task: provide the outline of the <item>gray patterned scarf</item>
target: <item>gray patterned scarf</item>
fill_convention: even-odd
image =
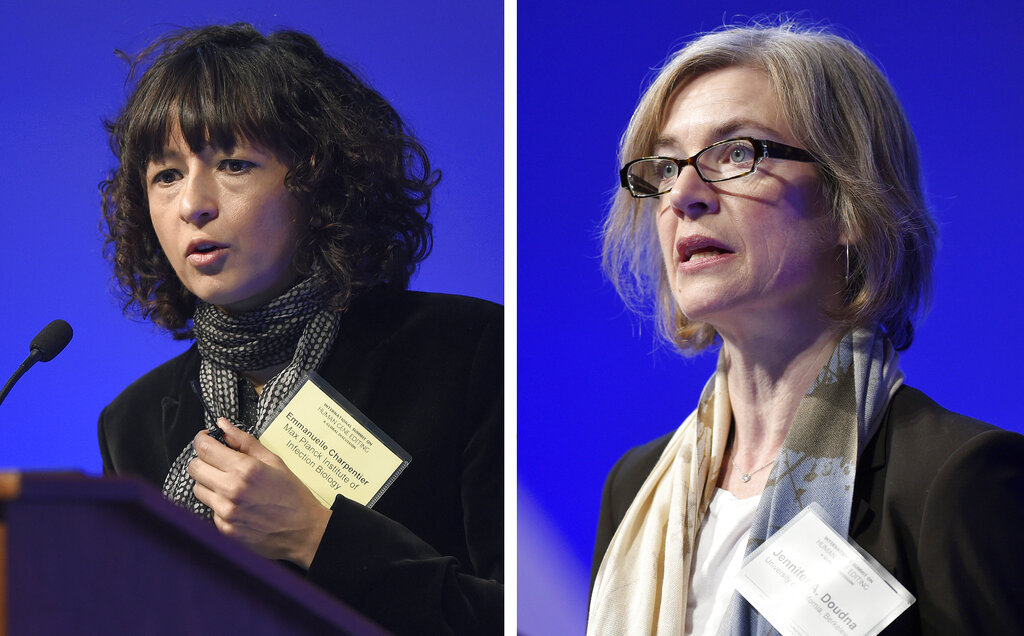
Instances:
[[[334,342],[340,319],[338,312],[323,308],[320,291],[311,279],[306,279],[264,306],[252,311],[238,314],[230,314],[202,301],[197,306],[194,319],[194,331],[200,356],[199,387],[201,399],[208,408],[205,417],[205,427],[218,441],[224,438],[215,423],[216,417],[225,417],[247,432],[258,437],[269,423],[269,417],[277,412],[303,372],[318,369]],[[207,519],[212,518],[212,511],[195,497],[193,490],[194,482],[186,467],[197,454],[191,441],[182,451],[170,468],[162,490],[169,499]],[[254,415],[246,420],[239,391],[249,388],[242,383],[249,382],[241,372],[262,369],[288,362],[287,366],[268,382],[259,396]]]

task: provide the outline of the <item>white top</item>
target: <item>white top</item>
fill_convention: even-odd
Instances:
[[[749,533],[760,498],[756,496],[740,499],[724,489],[716,489],[696,538],[696,550],[692,561],[686,613],[686,635],[717,634],[732,599],[735,588],[735,580],[741,567]]]

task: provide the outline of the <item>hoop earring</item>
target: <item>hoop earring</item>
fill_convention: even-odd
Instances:
[[[850,265],[849,244],[847,240],[845,247],[845,282],[849,285],[850,277]]]

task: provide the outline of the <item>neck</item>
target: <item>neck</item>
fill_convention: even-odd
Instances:
[[[751,470],[774,458],[786,437],[799,404],[833,351],[842,335],[841,329],[830,321],[817,326],[804,324],[795,328],[790,324],[778,333],[748,338],[722,337],[729,396],[734,422],[729,454],[732,461],[746,470]]]
[[[263,389],[267,383],[276,375],[287,366],[287,363],[283,363],[255,371],[246,371],[242,374],[252,383],[257,395],[262,394]]]

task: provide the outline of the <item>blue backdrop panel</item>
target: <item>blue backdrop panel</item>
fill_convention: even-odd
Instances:
[[[1024,230],[1020,200],[1022,151],[1016,140],[1024,87],[1024,48],[1020,31],[1024,10],[1019,2],[959,4],[923,2],[599,2],[519,1],[518,277],[519,465],[520,520],[545,526],[520,532],[520,597],[542,600],[519,608],[520,629],[526,634],[548,634],[549,617],[564,611],[582,628],[587,580],[602,483],[613,462],[627,449],[674,429],[691,410],[714,364],[714,353],[686,360],[654,345],[651,326],[629,314],[600,273],[598,229],[617,181],[616,145],[654,68],[694,34],[738,19],[788,10],[803,23],[825,23],[860,45],[881,65],[900,96],[920,142],[927,197],[941,230],[934,306],[902,360],[908,384],[924,390],[945,407],[1012,429],[1023,430],[1015,368],[1024,340],[1018,322],[1020,280],[1024,271],[1017,240]],[[550,545],[534,546],[524,538],[556,535],[571,553],[577,568],[544,567]],[[564,594],[526,595],[530,589],[572,590]]]
[[[1,298],[0,371],[5,379],[27,354],[30,338],[53,317],[66,318],[75,329],[75,337],[61,357],[30,370],[0,408],[0,467],[101,469],[95,427],[100,409],[135,378],[188,346],[122,317],[117,300],[108,291],[111,270],[101,255],[98,184],[114,163],[100,122],[114,115],[125,98],[126,65],[113,54],[116,47],[132,54],[172,27],[247,20],[263,30],[293,28],[309,32],[333,55],[351,64],[392,103],[424,143],[433,165],[444,173],[434,201],[435,249],[412,284],[417,289],[466,294],[501,302],[503,295],[502,149],[503,137],[503,20],[501,2],[462,3],[454,0],[428,3],[406,1],[305,3],[258,0],[241,5],[188,0],[172,3],[144,0],[130,3],[102,0],[88,3],[5,3],[0,10],[0,127],[4,150],[0,158],[0,181],[4,185],[0,291]]]

